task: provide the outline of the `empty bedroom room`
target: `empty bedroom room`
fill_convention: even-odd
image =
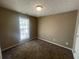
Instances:
[[[0,59],[79,59],[79,5],[78,0],[5,0],[0,0]]]

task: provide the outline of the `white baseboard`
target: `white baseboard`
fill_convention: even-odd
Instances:
[[[19,42],[11,46],[4,49],[1,50],[4,51],[5,51],[12,48],[17,46],[28,41],[31,41],[29,40],[26,40]],[[33,37],[32,39],[34,39]]]
[[[54,44],[61,47],[65,48],[72,51],[73,53],[73,50],[71,48],[67,47],[64,46],[50,41],[44,39],[38,38],[38,39],[48,42],[52,44]],[[4,51],[6,50],[14,47],[21,44],[22,43],[17,43],[19,44],[16,44],[7,48],[1,50]]]
[[[20,44],[20,43],[13,45],[4,49],[1,50],[4,51],[5,51],[14,47]]]
[[[71,48],[65,46],[52,42],[45,39],[38,38],[38,39],[48,42],[52,44],[55,44],[56,45],[67,49],[73,51]]]

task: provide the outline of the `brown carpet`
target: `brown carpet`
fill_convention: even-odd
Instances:
[[[51,44],[41,40],[33,40],[28,42],[27,42],[14,48],[10,49],[7,51],[3,52],[3,59],[73,59],[73,56],[71,51],[58,46]]]

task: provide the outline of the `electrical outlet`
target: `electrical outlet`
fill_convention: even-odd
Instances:
[[[64,44],[69,45],[69,43],[67,42]]]

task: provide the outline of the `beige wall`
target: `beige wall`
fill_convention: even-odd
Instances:
[[[54,15],[43,17],[37,18],[39,19],[38,24],[39,22],[38,27],[38,37],[41,39],[47,40],[53,42],[57,44],[62,45],[66,47],[72,48],[73,42],[74,33],[75,29],[75,25],[77,16],[77,11],[71,11],[73,12],[69,12],[60,14]],[[70,43],[68,44],[70,45],[66,45],[66,42]]]
[[[23,15],[19,13],[17,13],[13,11],[8,10],[3,8],[0,8],[0,40],[1,40],[1,48],[4,49],[13,46],[16,44],[20,42],[20,30],[19,30],[19,16],[29,17],[30,20],[30,26],[32,26],[32,27],[30,27],[30,33],[31,35],[30,36],[31,36],[31,38],[35,38],[37,33],[36,30],[37,30],[36,24],[37,25],[36,22],[38,21],[36,19],[35,17],[27,16],[27,15]],[[32,34],[31,33],[32,33]]]

